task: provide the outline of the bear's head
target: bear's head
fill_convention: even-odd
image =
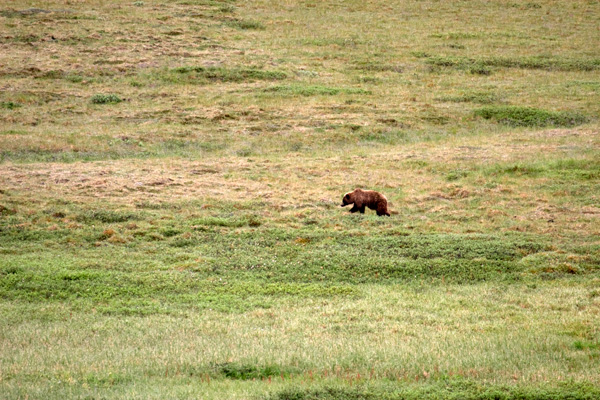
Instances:
[[[349,192],[345,194],[342,201],[341,207],[343,207],[348,205],[354,203],[354,201],[352,197],[352,193],[354,192]]]

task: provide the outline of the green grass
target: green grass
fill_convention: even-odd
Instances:
[[[600,396],[600,276],[599,51],[597,28],[600,3],[592,1],[418,1],[283,2],[218,0],[71,2],[48,0],[38,8],[23,0],[14,0],[0,11],[0,398],[7,399],[121,398],[284,399],[594,399]],[[358,187],[381,191],[388,198],[391,217],[379,218],[372,209],[357,215],[340,206],[342,195]]]

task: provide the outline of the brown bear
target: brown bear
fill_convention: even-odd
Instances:
[[[378,192],[370,190],[355,189],[354,191],[346,193],[343,198],[342,207],[353,203],[353,206],[350,210],[351,213],[357,212],[364,213],[366,207],[376,211],[378,216],[384,216],[382,215],[390,216],[387,206],[387,200],[385,196]]]

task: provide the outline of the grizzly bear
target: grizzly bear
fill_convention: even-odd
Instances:
[[[387,206],[387,200],[384,195],[376,191],[356,189],[354,191],[346,193],[343,198],[342,207],[353,203],[353,206],[350,210],[351,213],[357,212],[364,213],[366,207],[376,211],[378,216],[384,216],[382,215],[390,216]]]

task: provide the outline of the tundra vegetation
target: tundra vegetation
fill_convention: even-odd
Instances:
[[[16,0],[0,4],[0,397],[8,399],[120,398],[285,399],[591,399],[600,397],[600,49],[600,1],[419,0],[271,1],[196,0],[144,1]],[[343,194],[358,187],[380,191],[388,197],[393,216],[351,215],[339,206]]]

